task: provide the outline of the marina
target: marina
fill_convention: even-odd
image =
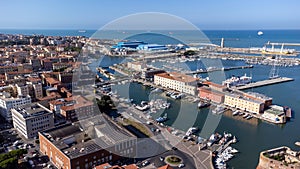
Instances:
[[[233,114],[234,111],[228,110],[224,111],[216,111],[216,116],[222,116],[222,119],[218,128],[217,131],[223,131],[225,126],[227,131],[238,133],[237,136],[242,141],[237,144],[237,148],[242,152],[247,152],[253,156],[257,155],[260,150],[259,147],[255,148],[254,154],[248,147],[249,140],[254,141],[257,139],[262,145],[267,146],[257,135],[263,137],[262,133],[255,133],[255,140],[248,138],[248,134],[244,133],[251,133],[254,129],[261,131],[265,134],[275,130],[280,133],[285,132],[289,125],[294,125],[293,122],[286,126],[284,125],[274,125],[268,122],[261,122],[264,121],[268,121],[268,119],[264,119],[264,117],[256,116],[248,113],[244,113],[240,111]],[[193,116],[198,120],[194,126],[199,128],[200,134],[204,123],[202,120],[209,116],[214,108],[214,106],[209,107],[205,106],[197,110],[190,110],[192,106],[189,104],[193,104],[197,108],[200,101],[187,95],[182,98],[184,99],[174,99],[170,97],[165,97],[165,92],[163,93],[158,89],[154,89],[149,86],[162,89],[165,91],[176,92],[167,88],[155,85],[151,82],[140,79],[128,79],[132,82],[136,81],[145,89],[150,88],[151,92],[153,89],[153,93],[158,93],[162,96],[168,99],[170,98],[172,101],[170,109],[160,109],[168,112],[167,116],[167,120],[163,120],[163,125],[183,129],[183,131],[188,131],[189,127],[185,127],[184,121],[187,121],[180,115],[180,122],[176,120],[178,115],[176,109],[179,109],[178,105],[184,106],[185,116]],[[280,98],[282,94],[277,94],[283,90],[288,90],[288,88],[282,88],[282,86],[289,86],[291,83],[283,83],[289,81],[291,82],[297,79],[297,76],[285,73],[289,70],[298,70],[297,66],[286,67],[282,67],[280,71],[282,78],[289,77],[294,80],[280,80],[281,82],[271,82],[275,79],[270,79],[262,84],[258,83],[255,87],[249,87],[242,90],[251,89],[271,96],[274,98]],[[252,80],[258,82],[262,79],[268,79],[268,73],[266,74],[266,70],[271,68],[266,64],[256,64],[252,69],[246,70],[248,69],[239,68],[226,71],[227,78],[233,75],[242,75],[246,73],[251,75],[255,75]],[[226,163],[227,167],[233,167],[244,166],[244,163],[250,164],[248,160],[252,161],[251,164],[255,163],[257,159],[249,159],[239,154],[238,157],[230,159]],[[142,112],[152,112],[154,122],[157,118],[160,121],[165,118],[164,114],[159,114],[159,110],[151,109]],[[174,62],[170,61],[170,68],[175,67],[173,64],[179,62],[184,62],[189,65],[199,60],[196,58],[189,58],[184,60]],[[294,106],[293,102],[287,102],[280,100],[280,104]],[[229,60],[223,54],[223,59],[221,56],[219,59],[225,62]],[[152,60],[152,63],[164,62],[162,58],[161,61],[156,60]],[[231,65],[230,67],[240,67],[245,65]],[[245,60],[241,59],[235,62],[242,62]],[[275,142],[279,144],[282,141],[276,140]],[[272,85],[270,84],[282,83],[280,85]],[[282,127],[282,132],[276,129]],[[269,89],[276,89],[275,95],[273,95],[274,90]],[[242,158],[243,163],[239,162]],[[121,68],[120,70],[115,72],[123,71]],[[283,137],[279,140],[285,140]],[[252,164],[250,168],[255,167]],[[273,133],[271,137],[275,137]],[[274,64],[270,62],[269,65]],[[216,79],[209,79],[213,81]],[[184,104],[190,105],[188,107]],[[214,68],[208,68],[212,70]],[[237,87],[243,87],[242,85]],[[176,127],[172,125],[176,124]],[[198,135],[198,132],[194,134]],[[219,85],[220,81],[218,81]]]

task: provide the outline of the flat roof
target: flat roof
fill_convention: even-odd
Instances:
[[[71,159],[88,154],[99,151],[99,150],[114,146],[115,144],[130,140],[135,140],[136,137],[121,128],[116,126],[110,122],[105,119],[103,115],[97,115],[97,116],[77,122],[72,124],[68,124],[55,128],[42,132],[40,133],[50,141],[67,156]]]
[[[21,115],[22,115],[23,118],[26,119],[38,116],[47,114],[51,114],[52,112],[49,110],[48,110],[40,105],[36,103],[33,103],[29,104],[23,105],[17,108],[15,108],[16,111]]]
[[[281,106],[276,105],[272,105],[268,107],[264,112],[264,113],[268,113],[276,115],[279,115],[277,116],[284,114],[285,112],[284,113],[284,108]]]

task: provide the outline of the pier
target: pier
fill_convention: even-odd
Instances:
[[[263,86],[267,86],[268,85],[280,83],[292,81],[294,80],[293,78],[283,77],[278,77],[280,78],[270,79],[264,80],[251,83],[247,84],[243,86],[235,87],[230,88],[233,89],[244,90],[246,89],[259,87]]]
[[[207,68],[206,70],[202,70],[202,69],[200,70],[192,71],[185,73],[188,74],[192,74],[205,73],[217,71],[225,71],[237,69],[244,69],[253,68],[253,65],[246,65],[244,66],[238,66],[223,68],[225,67],[219,68]]]

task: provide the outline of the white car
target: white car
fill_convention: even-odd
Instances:
[[[186,165],[182,163],[181,163],[177,166],[180,168],[182,168]]]
[[[142,166],[146,166],[147,165],[151,163],[148,161],[144,161],[142,164]]]

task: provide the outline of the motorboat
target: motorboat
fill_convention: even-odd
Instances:
[[[156,122],[161,123],[166,121],[167,119],[167,114],[166,114],[162,117],[160,117],[156,118]]]
[[[210,103],[209,102],[201,101],[198,103],[198,108],[202,108],[210,106]]]
[[[234,116],[239,115],[240,112],[237,110],[233,112],[232,115]]]
[[[195,133],[199,130],[197,127],[191,127],[191,129],[190,127],[186,133],[186,136],[189,136]]]

